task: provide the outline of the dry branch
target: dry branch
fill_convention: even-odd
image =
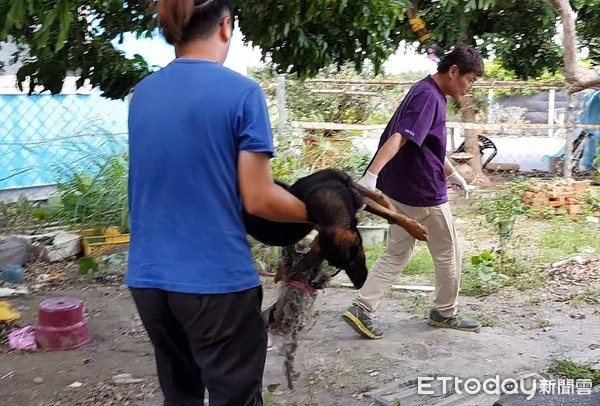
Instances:
[[[568,0],[551,0],[559,14],[563,28],[563,40],[564,54],[563,58],[564,64],[564,74],[567,85],[567,89],[571,94],[589,88],[600,86],[600,72],[596,69],[581,69],[578,65],[577,56],[576,33],[575,24],[576,16]]]

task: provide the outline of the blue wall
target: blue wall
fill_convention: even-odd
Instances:
[[[127,103],[123,101],[106,99],[94,94],[90,95],[73,94],[75,95],[0,95],[0,190],[6,189],[49,185],[57,182],[61,169],[76,167],[82,168],[95,157],[104,154],[113,154],[127,150]]]

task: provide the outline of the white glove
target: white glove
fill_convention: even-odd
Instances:
[[[367,170],[365,174],[357,183],[357,184],[364,187],[369,190],[374,191],[376,188],[376,184],[378,176],[368,171]]]
[[[475,187],[467,184],[466,180],[456,171],[455,171],[447,178],[451,185],[454,190],[462,191],[464,198],[468,198],[468,191],[474,189]]]

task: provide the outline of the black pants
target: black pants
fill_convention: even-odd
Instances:
[[[267,333],[261,314],[262,286],[248,290],[229,294],[211,295],[183,294],[154,289],[132,288],[131,291],[143,324],[154,347],[159,381],[165,398],[164,406],[203,406],[205,387],[209,394],[210,406],[262,406],[262,379],[266,357]]]

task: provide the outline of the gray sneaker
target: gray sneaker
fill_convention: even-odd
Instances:
[[[342,317],[356,332],[365,337],[373,339],[379,339],[383,337],[383,330],[375,325],[374,324],[369,311],[359,304],[353,303],[342,315]]]
[[[458,314],[452,317],[447,318],[442,316],[437,310],[431,310],[428,321],[429,324],[436,327],[457,329],[458,330],[473,332],[476,332],[480,330],[481,324],[474,320],[469,319]]]

